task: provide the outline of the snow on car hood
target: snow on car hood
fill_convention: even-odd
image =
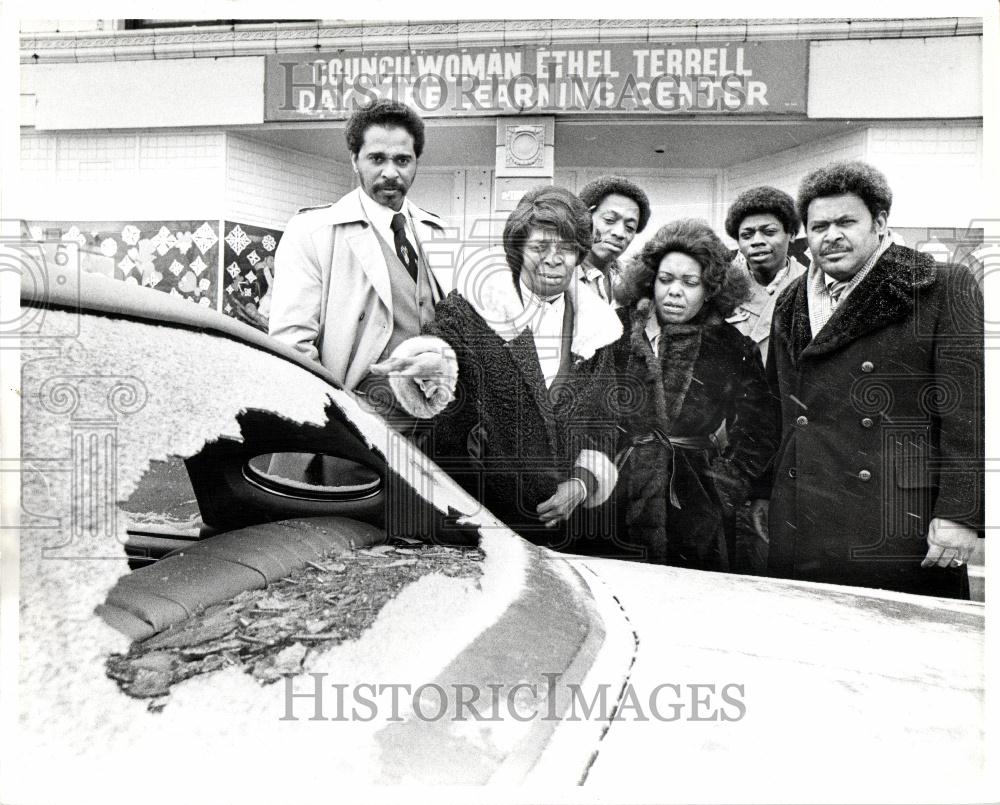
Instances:
[[[104,624],[92,611],[127,568],[122,542],[126,521],[114,504],[127,498],[153,460],[195,455],[209,439],[241,437],[235,417],[247,409],[271,410],[300,423],[324,424],[327,399],[332,396],[374,449],[394,455],[394,466],[408,479],[432,474],[434,506],[469,512],[471,521],[495,527],[483,530],[484,576],[480,583],[431,575],[403,590],[361,639],[335,648],[318,658],[309,670],[339,683],[423,683],[517,598],[525,560],[522,543],[485,510],[473,514],[475,502],[424,457],[373,416],[362,411],[352,397],[285,360],[230,340],[185,329],[47,310],[47,330],[72,335],[23,352],[22,456],[27,467],[21,540],[20,677],[21,725],[12,800],[130,800],[139,789],[147,800],[174,799],[177,793],[149,783],[166,763],[200,785],[215,779],[196,799],[230,798],[251,801],[326,798],[309,769],[322,769],[329,779],[369,781],[376,753],[369,739],[385,723],[284,721],[285,685],[263,686],[239,671],[226,669],[180,685],[164,713],[149,713],[144,703],[127,698],[104,673],[107,654],[127,649],[127,639]],[[284,768],[281,776],[260,771]]]

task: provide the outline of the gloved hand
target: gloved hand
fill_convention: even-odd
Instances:
[[[721,457],[717,457],[711,463],[709,472],[715,483],[716,490],[723,508],[723,512],[726,517],[734,517],[738,508],[747,500],[750,488],[750,482],[743,473],[733,466],[731,462]]]

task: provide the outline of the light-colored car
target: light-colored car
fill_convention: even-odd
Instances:
[[[183,301],[104,278],[65,274],[24,285],[19,721],[16,752],[4,757],[4,802],[330,801],[351,786],[396,783],[536,786],[534,798],[572,787],[577,799],[680,801],[925,801],[985,799],[983,604],[868,590],[711,573],[555,553],[530,545],[485,511],[448,476],[310,362],[248,327]],[[390,589],[361,628],[336,634],[338,625],[267,642],[252,621],[286,611],[298,585],[313,585],[352,616],[371,607],[366,594],[345,603],[338,585],[362,563],[376,564],[376,581],[402,568],[414,577]],[[203,662],[210,649],[223,660],[151,693],[127,687],[183,662]],[[241,663],[248,646],[267,662],[263,677]],[[213,618],[245,604],[230,624],[213,633]],[[428,545],[448,555],[456,572],[443,572]],[[134,659],[127,685],[114,664],[128,655]]]

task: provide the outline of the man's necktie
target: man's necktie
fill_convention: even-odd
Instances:
[[[417,255],[413,246],[407,237],[405,231],[405,216],[401,213],[396,213],[391,220],[391,226],[394,236],[394,244],[396,252],[403,264],[407,269],[416,283],[418,278]]]
[[[850,280],[845,280],[843,281],[836,281],[829,286],[828,290],[834,306],[839,304],[842,294],[850,283]]]

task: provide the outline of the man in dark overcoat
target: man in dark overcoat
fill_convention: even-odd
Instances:
[[[962,266],[938,264],[928,255],[891,243],[886,225],[893,196],[883,174],[863,162],[833,163],[806,176],[800,187],[796,206],[805,226],[813,262],[808,271],[782,293],[774,313],[768,374],[782,407],[783,439],[776,460],[769,515],[770,546],[769,573],[784,577],[968,599],[967,562],[984,525],[983,295],[970,272]]]

